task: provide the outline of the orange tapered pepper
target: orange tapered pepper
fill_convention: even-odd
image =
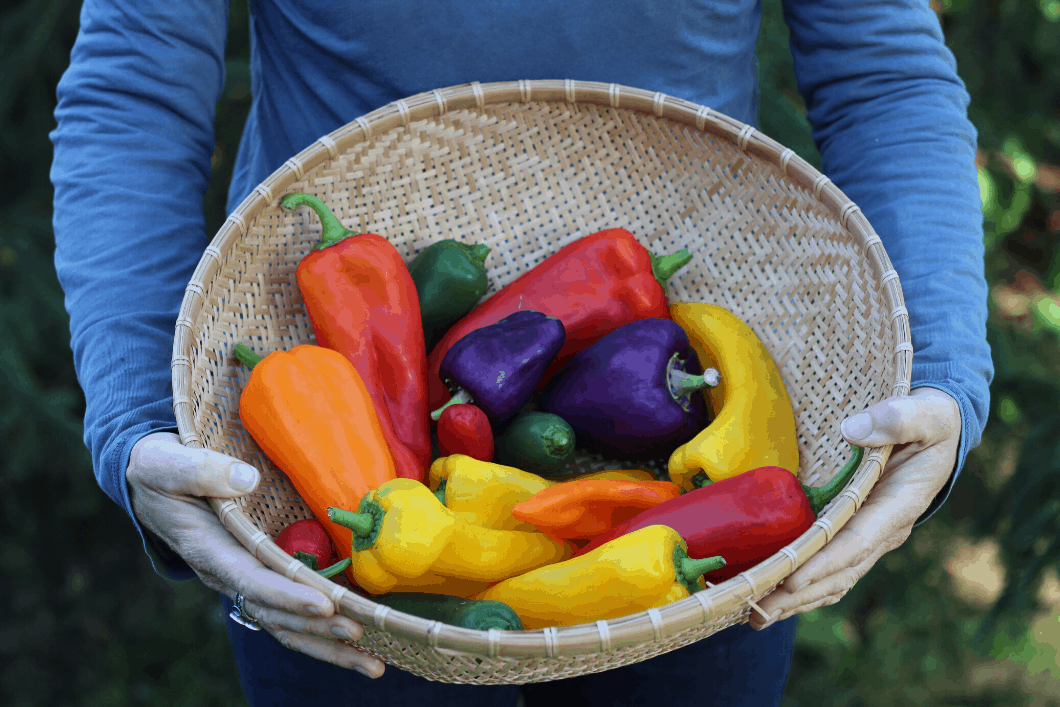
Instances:
[[[313,345],[298,345],[288,351],[275,351],[262,358],[241,343],[233,351],[236,358],[252,369],[251,376],[240,397],[239,416],[243,425],[269,458],[286,474],[317,519],[327,519],[329,506],[355,511],[364,495],[395,477],[395,468],[368,389],[351,363],[339,352]],[[341,557],[349,557],[352,550],[350,533],[330,523],[323,523]]]
[[[567,540],[590,539],[630,519],[641,512],[681,495],[681,488],[669,481],[641,480],[581,479],[551,486],[536,493],[530,498],[515,504],[510,513],[517,520],[528,523],[549,536]]]

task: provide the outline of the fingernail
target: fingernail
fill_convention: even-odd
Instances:
[[[233,463],[229,468],[229,483],[234,490],[247,492],[251,490],[258,484],[258,473],[256,469],[250,465],[239,463]]]
[[[323,609],[317,605],[307,605],[304,612],[308,615],[316,617],[321,617],[325,615]]]
[[[348,630],[341,626],[332,626],[331,631],[332,635],[344,640],[351,641],[355,641],[355,640]]]
[[[352,669],[364,676],[372,679],[372,675],[364,668],[355,664]]]
[[[845,420],[841,426],[841,430],[844,436],[851,440],[863,440],[871,434],[873,428],[871,415],[865,413],[860,413]]]
[[[775,610],[771,615],[769,620],[762,626],[762,630],[774,624],[781,614],[781,610]]]

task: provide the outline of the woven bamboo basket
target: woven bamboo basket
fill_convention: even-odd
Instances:
[[[656,254],[688,248],[695,258],[669,282],[670,301],[703,301],[722,305],[747,322],[773,355],[795,408],[800,447],[800,479],[811,486],[825,482],[843,465],[849,450],[838,429],[841,419],[891,395],[908,394],[913,351],[900,283],[879,238],[856,205],[824,176],[783,146],[748,126],[704,107],[657,93],[622,86],[566,80],[472,84],[427,92],[378,109],[325,136],[286,162],[239,205],[209,244],[186,290],[175,332],[172,371],[175,412],[183,444],[215,450],[245,460],[263,471],[257,492],[234,501],[211,500],[222,522],[248,550],[273,570],[321,591],[366,628],[358,647],[396,667],[435,681],[478,684],[526,683],[559,679],[615,668],[668,652],[747,620],[756,603],[828,542],[861,505],[878,478],[891,448],[870,449],[846,489],[798,540],[751,570],[670,605],[614,620],[533,631],[472,631],[383,608],[339,581],[323,579],[279,549],[272,540],[286,524],[311,516],[292,485],[250,438],[238,420],[238,400],[249,373],[230,356],[235,344],[244,342],[260,354],[316,341],[294,278],[296,265],[320,236],[320,222],[305,209],[286,214],[276,203],[285,193],[304,191],[321,197],[349,229],[384,234],[408,260],[436,240],[453,238],[492,246],[487,266],[493,293],[570,241],[608,227],[625,227]],[[585,470],[607,467],[607,460],[579,457]]]

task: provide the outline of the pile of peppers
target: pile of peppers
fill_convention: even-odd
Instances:
[[[295,277],[318,343],[265,353],[239,343],[232,355],[251,370],[238,407],[241,422],[260,447],[291,480],[316,520],[290,526],[280,534],[286,550],[319,571],[340,572],[357,588],[372,596],[423,594],[424,602],[402,600],[400,605],[431,616],[468,616],[481,601],[484,612],[507,611],[506,627],[532,629],[611,619],[667,604],[756,565],[806,532],[822,508],[841,491],[860,463],[861,451],[823,488],[806,488],[798,482],[799,455],[794,411],[776,366],[751,328],[717,304],[668,303],[666,281],[692,259],[687,251],[656,257],[623,228],[608,229],[573,241],[487,299],[489,246],[446,239],[432,244],[407,263],[384,236],[349,231],[319,198],[296,192],[279,200],[286,211],[308,206],[304,227],[320,222],[320,240],[298,265]],[[646,467],[581,473],[573,461],[576,450]]]

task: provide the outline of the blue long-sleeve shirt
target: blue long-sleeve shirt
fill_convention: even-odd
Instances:
[[[142,528],[132,512],[125,475],[131,448],[146,433],[175,429],[169,366],[175,322],[186,285],[209,240],[202,211],[214,139],[211,122],[223,84],[228,5],[223,0],[85,0],[70,66],[59,84],[53,161],[55,262],[70,318],[74,363],[87,401],[84,434],[101,488],[130,514],[160,572],[173,579],[194,576],[186,564]],[[428,4],[406,0],[250,0],[252,102],[228,195],[229,210],[294,153],[361,114],[411,94],[474,81],[571,78],[639,87],[694,101],[753,125],[757,125],[757,65],[755,50],[760,21],[759,0],[618,0],[613,2],[441,0]],[[986,422],[992,365],[985,338],[986,298],[979,190],[974,165],[976,134],[966,115],[969,98],[927,0],[784,0],[796,72],[826,174],[859,206],[878,232],[900,276],[908,308],[914,349],[912,385],[939,388],[960,404],[962,427],[956,469],[924,518],[941,504]]]

